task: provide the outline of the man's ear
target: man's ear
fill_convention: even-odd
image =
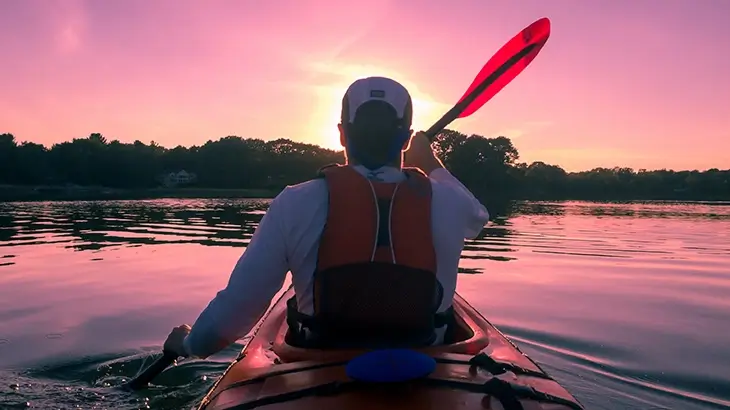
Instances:
[[[413,135],[413,131],[414,130],[410,129],[408,131],[408,136],[404,142],[402,149],[402,151],[405,151],[409,149],[411,140],[412,140]]]
[[[343,148],[346,147],[346,142],[345,127],[340,123],[337,124],[340,137],[340,143]]]

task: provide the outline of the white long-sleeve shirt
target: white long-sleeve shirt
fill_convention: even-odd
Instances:
[[[187,355],[204,358],[245,336],[265,312],[274,296],[281,288],[290,271],[299,309],[306,314],[313,314],[313,276],[316,266],[319,242],[328,214],[328,189],[326,181],[322,178],[287,187],[272,201],[266,214],[260,222],[248,246],[236,264],[226,287],[219,292],[197,319],[184,343]],[[432,186],[432,227],[437,263],[437,277],[443,287],[444,295],[439,311],[443,311],[451,306],[456,287],[458,266],[465,239],[472,239],[480,233],[489,218],[488,212],[469,190],[444,168],[438,168],[429,175]],[[353,167],[364,176],[377,174],[377,179],[387,182],[400,182],[406,177],[398,168],[384,167],[372,173],[363,166]]]

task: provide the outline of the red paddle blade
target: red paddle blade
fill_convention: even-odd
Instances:
[[[460,112],[457,118],[461,118],[469,116],[480,108],[525,69],[536,56],[547,41],[550,35],[550,20],[546,18],[541,18],[524,29],[499,49],[497,53],[488,61],[476,77],[473,82],[456,104],[457,106],[469,99],[473,100]]]

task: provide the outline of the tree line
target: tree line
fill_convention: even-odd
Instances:
[[[68,184],[133,190],[148,189],[161,186],[161,176],[183,170],[195,174],[194,185],[200,188],[277,189],[311,179],[323,165],[343,161],[343,152],[284,139],[265,141],[259,139],[228,136],[215,141],[210,140],[201,146],[166,148],[154,143],[109,141],[99,133],[55,144],[49,148],[33,142],[18,143],[13,134],[0,134],[0,184],[18,186],[55,186]],[[538,161],[528,164],[519,161],[519,152],[508,137],[490,138],[445,130],[434,140],[434,148],[446,167],[480,198],[548,199],[665,199],[730,200],[730,170],[711,169],[706,171],[638,170],[623,167],[600,168],[579,172],[567,172],[558,166]]]

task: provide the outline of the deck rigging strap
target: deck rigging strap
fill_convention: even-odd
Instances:
[[[586,410],[576,402],[536,390],[532,388],[511,383],[494,377],[485,383],[473,383],[455,380],[433,379],[427,378],[408,382],[409,383],[462,390],[489,395],[498,399],[505,410],[525,410],[519,399],[558,404],[574,410]],[[226,408],[226,410],[249,410],[263,406],[291,401],[307,397],[318,396],[327,396],[345,393],[360,388],[366,388],[372,384],[354,381],[341,382],[335,381],[275,395],[260,398]]]

